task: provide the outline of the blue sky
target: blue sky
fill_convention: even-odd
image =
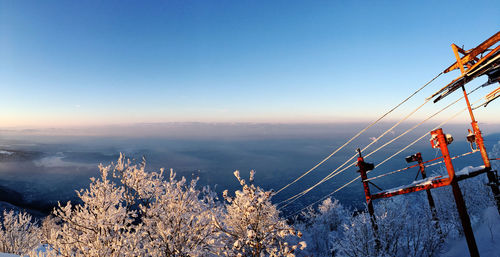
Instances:
[[[453,62],[452,42],[470,49],[498,31],[500,27],[500,3],[496,1],[9,1],[1,0],[0,6],[0,126],[77,126],[155,122],[328,122],[372,120],[393,106]],[[459,72],[453,72],[437,81],[390,119],[394,119],[414,108],[426,97],[457,76]],[[477,113],[479,121],[500,122],[500,102],[495,102]],[[415,115],[417,120],[431,113],[437,104]],[[492,90],[492,86],[479,92],[472,101]]]

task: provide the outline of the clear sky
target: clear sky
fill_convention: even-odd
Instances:
[[[184,1],[40,1],[0,0],[0,126],[63,126],[117,124],[147,122],[329,122],[371,120],[390,108],[452,63],[454,59],[450,44],[455,43],[470,49],[500,30],[500,1],[492,1]],[[402,114],[417,106],[427,96],[458,75],[456,71],[440,80],[403,109]],[[478,113],[479,121],[500,122],[500,99]],[[477,99],[492,90],[491,86],[477,93]],[[432,112],[432,106],[415,117],[424,117]]]

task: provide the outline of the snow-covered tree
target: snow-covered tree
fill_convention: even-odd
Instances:
[[[298,249],[304,249],[306,245],[304,241],[294,244],[289,244],[286,239],[295,236],[301,237],[301,233],[297,231],[286,223],[284,219],[280,217],[276,206],[271,203],[272,191],[265,191],[259,187],[253,186],[254,171],[250,172],[249,185],[240,176],[239,171],[235,171],[234,174],[242,187],[242,190],[237,190],[234,197],[229,196],[227,190],[224,191],[223,196],[227,203],[223,214],[221,220],[217,220],[217,228],[224,234],[224,244],[219,253],[228,256],[293,256]]]
[[[309,255],[322,256],[334,256],[339,251],[337,242],[337,238],[341,237],[342,225],[348,221],[352,215],[350,211],[345,208],[337,199],[326,198],[318,207],[316,212],[312,207],[308,209],[301,215],[304,217],[305,222],[297,222],[297,226],[303,233],[303,239],[309,242],[306,251]]]
[[[8,211],[4,210],[2,220],[0,224],[0,252],[18,254],[20,255],[29,253],[30,251],[39,246],[41,231],[38,226],[32,222],[32,216],[24,212],[16,213],[12,210]]]
[[[77,191],[81,203],[75,204],[70,202],[55,209],[53,215],[44,220],[40,230],[30,222],[31,218],[23,214],[4,213],[0,241],[1,251],[25,254],[40,243],[40,234],[46,250],[42,252],[31,251],[30,256],[212,256],[220,255],[231,256],[293,256],[298,255],[337,256],[433,256],[439,251],[445,238],[459,236],[460,225],[450,188],[440,188],[433,190],[439,217],[439,225],[433,219],[423,192],[376,201],[375,209],[378,231],[374,232],[367,212],[350,212],[336,200],[327,199],[316,210],[310,209],[304,213],[305,221],[294,225],[305,233],[304,237],[309,243],[308,249],[304,251],[306,244],[298,238],[302,235],[281,217],[275,205],[270,202],[274,193],[253,185],[254,171],[250,172],[249,184],[242,178],[237,170],[234,174],[242,187],[231,197],[226,189],[223,194],[225,202],[218,202],[216,194],[207,188],[197,189],[197,178],[189,182],[184,178],[177,180],[173,170],[166,178],[162,169],[158,172],[147,172],[145,161],[135,166],[121,154],[116,165],[99,166],[101,178],[92,178],[89,189]],[[488,188],[484,184],[484,175],[460,182],[473,223],[483,209],[493,204]]]
[[[421,195],[409,195],[405,197],[397,197],[380,201],[375,205],[376,219],[378,229],[376,233],[373,231],[369,215],[365,212],[354,215],[348,222],[343,225],[343,237],[338,239],[337,242],[341,247],[340,256],[348,256],[352,257],[363,256],[432,256],[438,251],[442,244],[446,232],[436,227],[436,223],[432,220],[432,216],[429,208]],[[378,239],[380,246],[376,246],[376,239]]]
[[[466,205],[469,216],[473,225],[480,221],[479,220],[483,212],[487,207],[495,205],[494,198],[489,186],[487,186],[488,180],[485,173],[481,175],[461,181],[459,183]],[[437,212],[443,228],[449,232],[451,237],[457,237],[463,235],[463,231],[452,190],[451,186],[437,188],[432,190],[436,204]],[[439,174],[446,174],[445,169],[441,169],[435,172]],[[466,167],[463,169],[469,169],[472,167]]]
[[[64,207],[59,203],[59,207],[54,210],[54,214],[60,222],[52,223],[46,234],[45,240],[49,247],[49,253],[65,256],[128,256],[140,254],[140,241],[136,233],[136,227],[133,223],[137,216],[137,212],[128,208],[125,193],[125,187],[117,185],[108,177],[112,166],[106,166],[100,165],[101,179],[91,178],[91,183],[89,189],[81,190],[76,193],[82,202],[82,204],[73,205],[70,201]]]
[[[192,180],[191,183],[187,183],[185,177],[180,180],[175,180],[175,174],[171,171],[169,180],[160,184],[162,191],[153,201],[146,205],[141,205],[143,230],[145,234],[145,246],[150,256],[206,256],[212,253],[215,253],[219,244],[217,231],[213,221],[218,209],[214,201],[214,194],[208,188],[204,188],[201,192],[195,188],[197,180]]]
[[[196,179],[188,183],[185,178],[176,181],[175,173],[171,170],[169,179],[165,181],[162,170],[158,172],[146,172],[144,160],[140,165],[132,165],[130,161],[121,155],[116,165],[104,166],[100,165],[101,179],[92,178],[89,189],[77,192],[82,204],[72,205],[70,201],[64,206],[60,205],[54,212],[55,218],[45,219],[43,232],[48,248],[45,256],[61,255],[66,256],[206,256],[217,250],[217,235],[213,221],[218,209],[215,203],[215,195],[207,187],[200,191],[196,189]]]

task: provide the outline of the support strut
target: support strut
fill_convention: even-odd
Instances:
[[[457,208],[459,215],[466,239],[469,251],[471,257],[479,257],[479,253],[474,235],[473,233],[469,215],[468,215],[465,202],[456,178],[450,155],[448,150],[447,143],[445,136],[442,131],[442,129],[438,129],[430,133],[436,135],[439,143],[439,147],[442,153],[445,165],[449,175],[449,179],[451,179],[451,184],[454,197]]]
[[[374,164],[364,162],[360,149],[358,148],[357,150],[359,154],[357,161],[357,165],[359,169],[358,171],[360,174],[364,189],[365,197],[369,214],[370,215],[370,219],[374,233],[377,252],[381,246],[380,241],[378,238],[378,226],[376,222],[376,219],[374,211],[373,202],[371,198],[371,195],[368,181],[366,181],[367,177],[367,171],[374,169]]]
[[[491,169],[490,161],[485,147],[483,138],[477,122],[474,116],[467,93],[464,86],[465,82],[464,80],[462,86],[461,86],[470,116],[471,120],[471,125],[476,139],[476,143],[480,151],[485,167],[489,184],[496,202],[497,208],[498,213],[500,214],[500,191],[498,186],[498,182],[494,173]],[[488,49],[489,46],[493,45],[500,40],[500,31],[493,36],[474,49],[468,54],[461,52],[465,55],[463,59],[474,57],[474,58],[481,52],[483,52]],[[465,70],[464,65],[465,64],[459,54],[459,47],[453,44],[451,46],[457,61],[454,67],[457,66],[459,67],[462,75],[464,77],[471,67],[467,67],[467,71]],[[494,54],[496,51],[490,51],[489,55]],[[444,71],[447,72],[453,67],[451,67]],[[481,60],[476,62],[478,63],[484,60]],[[473,56],[471,52],[475,52]]]
[[[484,163],[489,184],[490,187],[497,205],[497,210],[500,215],[500,192],[495,174],[491,169],[491,165],[489,157],[485,147],[483,138],[477,122],[475,119],[464,85],[462,88],[469,112],[471,119],[471,125],[476,139],[476,143],[479,149]]]
[[[437,231],[441,233],[438,221],[437,213],[434,200],[430,189],[426,190],[427,197],[431,212],[433,221],[435,222],[435,227]],[[419,165],[419,169],[423,179],[427,178],[425,170],[425,167],[423,162],[421,153],[420,152],[415,155],[417,161]]]

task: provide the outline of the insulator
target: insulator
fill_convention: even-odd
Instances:
[[[409,156],[405,157],[406,162],[409,163],[418,161],[417,154],[416,154]]]
[[[469,131],[468,129],[469,133],[466,138],[468,139],[466,140],[470,143],[474,143],[476,142],[476,138],[474,133],[469,129]]]
[[[447,144],[451,144],[453,141],[454,140],[451,134],[446,134],[445,136]]]
[[[468,131],[469,133],[466,138],[467,140],[470,144],[471,150],[477,150],[476,137],[474,133],[469,129]]]
[[[374,164],[372,163],[368,163],[363,161],[359,161],[357,166],[361,169],[365,171],[373,170],[374,168]],[[359,170],[358,171],[359,173]]]

